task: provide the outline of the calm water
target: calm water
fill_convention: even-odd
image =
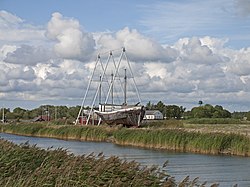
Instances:
[[[93,152],[97,154],[103,152],[105,156],[115,155],[128,160],[134,160],[148,166],[155,165],[162,166],[167,159],[169,162],[167,169],[168,173],[179,181],[188,175],[192,178],[199,177],[200,181],[207,181],[208,184],[215,183],[220,183],[220,187],[224,187],[232,186],[237,183],[241,187],[250,187],[250,158],[242,157],[218,156],[201,155],[197,154],[183,153],[175,153],[169,152],[135,148],[131,147],[118,146],[111,143],[87,142],[73,141],[69,141],[47,138],[43,138],[20,136],[0,133],[0,137],[18,144],[23,143],[28,141],[31,145],[36,143],[37,147],[46,148],[53,146],[53,148],[64,148],[77,155],[85,154],[89,154]]]

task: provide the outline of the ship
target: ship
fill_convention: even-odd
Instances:
[[[99,78],[99,83],[96,90],[90,109],[89,114],[86,118],[85,125],[91,124],[91,121],[98,121],[97,125],[103,124],[105,123],[111,126],[116,125],[122,125],[128,127],[139,127],[142,123],[145,114],[145,110],[144,106],[140,104],[141,102],[140,96],[136,85],[132,71],[131,66],[125,52],[126,52],[125,48],[122,48],[122,51],[118,61],[116,63],[113,57],[113,51],[110,51],[108,58],[105,65],[101,64],[102,68],[102,72]],[[124,74],[123,79],[118,81],[121,85],[122,91],[117,95],[123,95],[123,103],[119,104],[114,104],[114,90],[115,80],[120,76],[121,72],[119,72],[121,64],[123,58],[124,58],[128,69],[124,68]],[[139,102],[135,104],[128,103],[127,92],[128,82],[127,69],[130,73],[130,77],[133,81],[137,98]],[[76,122],[77,124],[78,119],[81,119],[81,110],[83,110],[83,106],[88,94],[87,93],[91,87],[90,84],[94,79],[93,77],[95,73],[93,72],[91,76],[91,79],[87,88],[82,105],[77,118]],[[113,67],[115,67],[111,76],[110,80],[107,81],[107,71],[110,60],[114,63]],[[104,93],[102,92],[104,84],[107,82],[107,91],[104,97]],[[101,62],[100,57],[100,53],[97,58],[97,62],[95,64],[94,71],[96,70],[96,66]],[[94,106],[97,101],[98,103],[98,107]],[[102,97],[106,98],[102,101]]]
[[[133,126],[134,127],[138,127],[140,126],[145,114],[145,110],[144,106],[124,106],[124,108],[112,111],[103,112],[95,110],[95,112],[102,120],[104,122],[109,125],[117,125],[121,124],[124,126],[129,127]]]

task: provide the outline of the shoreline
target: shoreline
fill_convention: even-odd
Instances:
[[[199,154],[216,155],[225,155],[250,157],[250,139],[242,135],[236,134],[211,133],[189,132],[183,130],[169,129],[160,130],[154,129],[139,129],[113,128],[89,126],[58,126],[35,124],[22,125],[0,125],[1,132],[11,134],[26,136],[48,138],[52,138],[66,140],[84,141],[107,142],[124,146],[129,146],[159,150],[166,150],[178,152],[183,152]]]

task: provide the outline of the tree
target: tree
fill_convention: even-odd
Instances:
[[[200,100],[198,103],[200,106],[203,104],[203,101]]]
[[[165,108],[165,106],[163,102],[161,101],[159,101],[156,106],[156,110],[157,109],[161,112],[163,113]]]
[[[223,108],[222,106],[216,105],[215,107],[211,106],[213,105],[207,104],[206,105],[197,107],[194,107],[191,111],[191,113],[192,117],[197,118],[229,118],[231,117],[231,113]]]
[[[180,119],[182,117],[185,110],[186,109],[182,106],[178,107],[180,106],[174,105],[168,105],[166,106],[165,107],[165,115],[167,118],[171,118]]]

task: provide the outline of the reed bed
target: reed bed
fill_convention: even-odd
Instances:
[[[128,145],[144,147],[160,149],[165,149],[177,151],[188,152],[192,152],[210,154],[228,154],[246,156],[250,156],[250,139],[246,136],[235,134],[211,133],[189,132],[183,130],[175,129],[157,130],[127,129],[123,129],[114,133],[114,137],[117,143],[123,145]]]
[[[173,177],[168,176],[165,172],[161,171],[156,167],[143,167],[139,164],[133,161],[129,162],[125,161],[113,156],[106,158],[102,154],[96,155],[91,154],[87,155],[77,156],[67,153],[64,149],[49,150],[45,150],[26,144],[16,145],[0,138],[0,186],[11,187],[21,187],[38,186],[57,187],[72,186],[76,187],[111,186],[121,187],[134,186],[163,186],[167,187],[186,186],[204,186],[204,184],[199,184],[198,178],[191,180],[187,177],[179,183],[176,182]]]
[[[50,125],[40,124],[35,123],[33,124],[26,124],[12,125],[14,124],[8,125],[2,125],[1,127],[1,131],[7,133],[17,134],[31,136],[47,137],[63,139],[72,139],[76,140],[93,141],[106,141],[112,132],[112,130],[110,129],[105,128],[101,128],[94,126],[74,126],[70,125],[66,126],[62,125],[58,126],[54,125]]]
[[[190,131],[190,128],[187,132],[184,128],[148,128],[137,129],[115,128],[92,126],[72,126],[35,124],[28,124],[26,125],[0,125],[1,131],[3,132],[22,135],[57,138],[62,139],[71,139],[83,141],[111,141],[117,144],[126,145],[138,146],[147,148],[162,149],[186,152],[191,152],[209,154],[227,154],[245,156],[250,156],[250,139],[248,136],[232,133],[212,132],[208,133],[204,132]],[[179,124],[175,124],[174,126],[179,126]]]

